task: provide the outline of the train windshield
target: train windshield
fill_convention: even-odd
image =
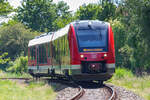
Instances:
[[[98,30],[90,29],[78,29],[77,34],[78,43],[79,47],[79,51],[83,51],[80,49],[87,48],[103,48],[103,52],[105,48],[106,51],[107,45],[107,39],[108,41],[107,36],[108,32],[107,28],[104,29],[96,29]]]

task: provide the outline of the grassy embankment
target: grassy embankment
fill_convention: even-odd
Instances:
[[[132,72],[126,69],[121,68],[117,68],[119,69],[116,69],[116,73],[114,74],[113,78],[107,81],[107,83],[109,83],[114,84],[114,85],[123,87],[127,89],[128,90],[134,91],[135,93],[142,97],[146,100],[150,100],[150,76],[146,75],[148,76],[136,77],[135,74],[134,76]]]
[[[24,73],[22,76],[21,74],[9,73],[3,72],[1,69],[0,71],[0,78],[31,78],[33,76],[29,76],[31,75]]]
[[[54,100],[54,99],[56,95],[56,93],[54,91],[53,87],[52,87],[47,84],[40,82],[36,82],[24,83],[18,82],[7,80],[0,80],[0,100]],[[28,74],[22,76],[20,75],[15,74],[5,73],[1,71],[0,74],[1,79],[3,77],[27,77],[30,75],[26,75]]]
[[[22,84],[15,82],[14,82],[7,80],[0,80],[0,100],[54,100],[56,94],[54,91],[55,86],[52,86],[52,87],[46,84],[42,83],[36,83],[32,82],[28,84]],[[150,76],[137,77],[130,71],[126,69],[121,68],[117,68],[116,71],[116,72],[112,78],[106,82],[109,83],[126,88],[128,90],[134,91],[137,94],[147,100],[150,100]],[[26,74],[22,76],[23,75],[12,74],[8,73],[0,72],[0,77],[31,77],[30,75]]]

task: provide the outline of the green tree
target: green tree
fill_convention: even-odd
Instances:
[[[98,14],[102,12],[102,7],[96,4],[91,4],[85,5],[85,4],[81,6],[80,7],[78,11],[77,9],[76,15],[78,19],[83,20],[93,20],[97,19]]]
[[[10,59],[6,56],[9,54],[5,52],[6,53],[1,54],[0,57],[0,65],[3,64],[7,63]]]
[[[74,20],[76,19],[74,18],[69,10],[69,6],[67,5],[68,4],[62,1],[61,1],[57,3],[59,4],[56,5],[56,11],[57,17],[54,21],[55,30],[57,30],[63,27],[68,24]]]
[[[149,34],[150,28],[149,30],[150,22],[149,23],[150,16],[149,18],[150,10],[150,5],[149,0],[124,0],[124,2],[118,6],[117,10],[119,11],[119,19],[122,26],[123,24],[123,29],[122,27],[123,33],[125,35],[122,35],[122,32],[120,32],[114,33],[119,35],[114,37],[120,37],[116,40],[120,42],[117,47],[119,47],[120,48],[117,48],[117,53],[119,53],[119,55],[117,54],[116,53],[117,57],[121,58],[121,63],[117,65],[127,67],[135,71],[136,72],[141,72],[145,69],[150,68],[150,62],[149,64],[150,58],[149,59],[150,54],[149,50],[150,50],[149,46],[150,46],[149,42],[150,38]],[[118,26],[118,29],[122,28],[120,27]],[[121,36],[123,36],[125,37],[121,38]],[[124,42],[122,42],[120,41],[124,40]],[[118,60],[117,58],[116,62]]]
[[[33,28],[31,29],[43,32],[46,31],[50,31],[54,30],[53,21],[55,20],[56,16],[56,7],[55,7],[56,5],[51,2],[53,1],[47,0],[23,0],[22,7],[19,7],[18,10],[18,20],[20,21],[26,25],[30,28]]]
[[[28,42],[31,38],[32,39],[35,34],[35,33],[29,31],[31,31],[30,29],[26,29],[26,28],[23,24],[19,23],[16,24],[7,26],[5,26],[0,28],[0,50],[2,53],[7,52],[8,52],[8,56],[12,59],[13,59],[17,56],[20,55],[21,51],[22,52],[26,53],[27,52],[27,48]]]
[[[113,3],[108,0],[103,0],[102,3],[103,4],[99,3],[99,5],[102,5],[102,11],[98,13],[97,18],[98,19],[104,21],[104,20],[108,21],[110,19],[115,19],[116,17],[116,6],[113,4],[115,3]]]
[[[110,19],[115,19],[116,17],[116,7],[113,3],[106,1],[102,1],[102,3],[100,2],[97,4],[91,4],[85,5],[85,4],[81,6],[80,5],[79,11],[78,9],[76,13],[77,19],[84,20],[93,20],[97,19],[102,21],[106,21],[104,20],[108,21]]]
[[[59,4],[54,4],[52,1],[48,0],[24,0],[21,7],[18,10],[18,14],[17,16],[19,21],[20,21],[26,25],[34,30],[42,32],[53,31],[55,31],[60,28],[65,26],[67,24],[72,20],[71,16],[71,12],[69,12],[69,7],[66,2],[61,1],[57,3]]]
[[[67,18],[68,14],[70,17],[71,14],[69,10],[69,6],[67,5],[68,4],[63,1],[62,1],[58,2],[58,4],[56,6],[56,11],[57,17]]]
[[[7,0],[0,0],[0,16],[5,16],[14,10],[12,9],[14,8],[12,8]]]

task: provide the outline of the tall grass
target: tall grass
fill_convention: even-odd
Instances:
[[[56,94],[55,94],[53,90],[50,86],[40,82],[41,83],[36,83],[32,82],[27,85],[28,84],[21,84],[7,80],[0,80],[0,100],[54,100]]]
[[[16,74],[18,73],[5,72],[1,70],[0,71],[0,78],[30,78],[33,77],[29,74],[27,73],[19,74],[21,73]]]
[[[115,73],[113,77],[113,78],[117,79],[130,78],[134,76],[132,72],[130,70],[123,68],[117,68],[115,71]]]
[[[130,70],[123,68],[117,68],[115,73],[113,77],[109,80],[108,79],[107,83],[115,84],[114,85],[120,86],[135,92],[136,93],[140,96],[147,100],[150,100],[150,76],[144,76],[138,77],[133,74]]]

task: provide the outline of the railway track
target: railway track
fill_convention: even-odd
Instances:
[[[68,100],[80,100],[80,97],[82,100],[82,95],[83,97],[86,91],[80,86],[79,87],[79,92],[76,94],[70,99]],[[108,100],[115,100],[116,99],[116,95],[115,90],[111,87],[107,85],[104,85],[104,89],[105,87],[110,93],[111,94]],[[108,92],[108,94],[109,94],[109,93]]]
[[[83,88],[80,86],[79,87],[79,92],[73,96],[70,100],[78,100],[83,96],[85,92]]]
[[[110,98],[107,100],[115,100],[116,98],[116,94],[115,90],[111,87],[107,85],[105,85],[105,86],[111,94]]]

